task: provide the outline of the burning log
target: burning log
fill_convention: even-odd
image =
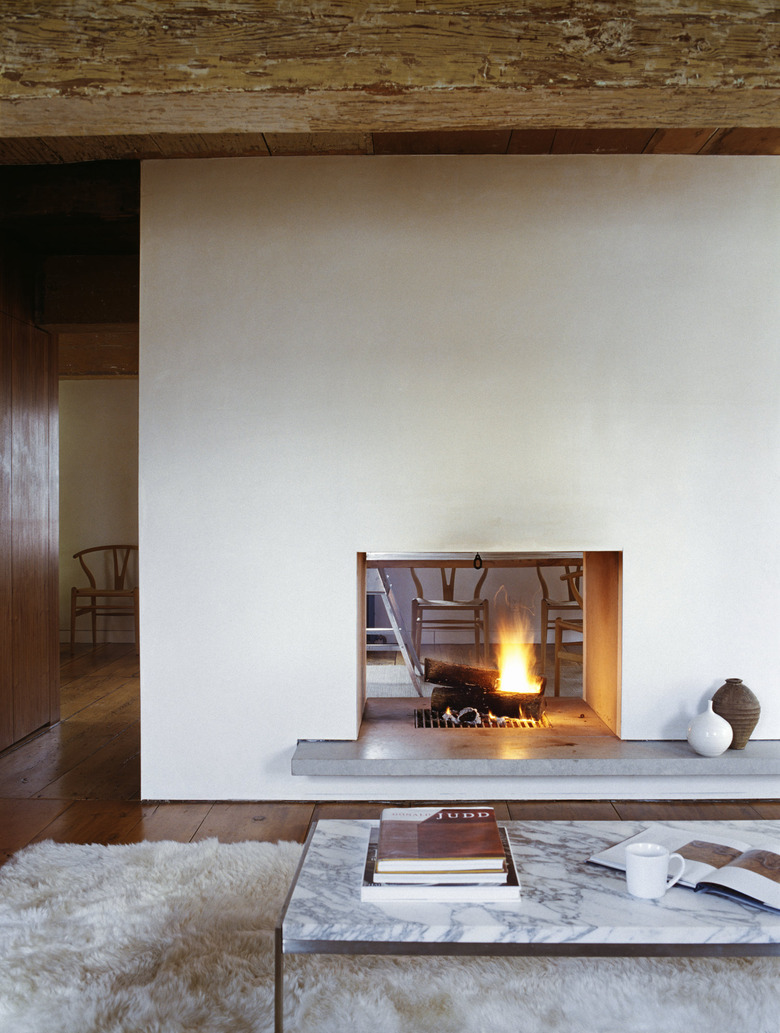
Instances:
[[[500,673],[497,669],[480,668],[426,658],[424,676],[426,682],[459,688],[466,688],[471,687],[487,691],[496,691],[498,684]]]
[[[539,719],[546,706],[545,694],[546,678],[538,678],[539,691],[531,693],[503,692],[499,689],[499,670],[478,668],[432,660],[425,658],[425,681],[434,683],[431,695],[431,709],[443,713],[449,708],[455,715],[465,708],[472,707],[482,713],[491,713],[496,716],[513,717],[523,716],[535,720]]]
[[[546,697],[541,693],[519,693],[482,690],[473,687],[435,686],[431,691],[431,709],[443,714],[449,708],[454,714],[458,714],[465,709],[472,708],[484,714],[492,713],[495,717],[524,717],[538,721],[546,707]]]

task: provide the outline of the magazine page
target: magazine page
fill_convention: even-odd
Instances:
[[[751,849],[751,844],[715,829],[707,827],[695,829],[674,828],[661,824],[651,824],[639,833],[591,857],[590,862],[625,871],[625,851],[627,844],[635,842],[654,842],[666,847],[669,851],[681,854],[686,860],[686,866],[680,884],[691,888],[721,867],[732,862],[744,851]]]
[[[765,849],[751,849],[741,854],[726,866],[709,874],[696,889],[715,892],[720,888],[732,891],[740,897],[766,905],[776,910],[780,910],[780,853]]]

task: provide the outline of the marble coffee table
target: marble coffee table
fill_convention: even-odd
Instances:
[[[507,830],[521,881],[521,899],[510,903],[361,902],[360,891],[370,830],[378,823],[364,820],[322,820],[313,827],[276,930],[275,1033],[283,1033],[284,961],[285,954],[548,955],[636,956],[649,955],[737,955],[780,954],[780,916],[676,885],[659,901],[642,901],[627,895],[624,874],[587,863],[591,855],[644,829],[650,822],[558,821],[500,822]],[[780,839],[780,821],[664,822],[697,833],[705,826],[716,826],[747,839],[756,834]]]

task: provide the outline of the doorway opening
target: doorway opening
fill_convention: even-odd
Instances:
[[[138,543],[138,380],[133,378],[79,379],[60,380],[60,641],[70,643],[70,595],[72,586],[86,587],[88,582],[75,554],[81,550],[105,545]],[[135,642],[135,630],[132,616],[99,616],[95,644]],[[89,616],[76,619],[76,644],[92,644],[92,631]],[[138,586],[138,562],[134,553],[128,571],[128,587]],[[112,571],[98,571],[98,584],[108,584]]]

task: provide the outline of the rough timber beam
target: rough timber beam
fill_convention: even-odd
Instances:
[[[459,129],[502,127],[771,126],[780,123],[780,27],[772,0],[681,0],[636,0],[621,5],[602,0],[527,0],[518,4],[489,0],[404,0],[400,2],[292,0],[198,0],[197,4],[175,0],[51,0],[43,5],[23,0],[6,0],[3,6],[3,56],[0,71],[0,137],[162,133],[293,132]]]

